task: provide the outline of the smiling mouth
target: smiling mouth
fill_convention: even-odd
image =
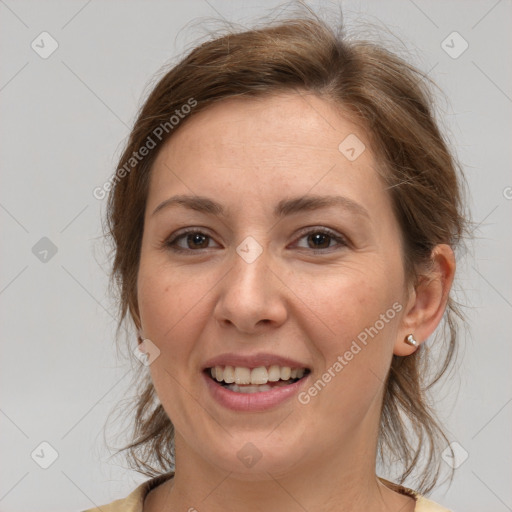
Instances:
[[[276,387],[288,386],[306,377],[311,371],[306,368],[295,368],[273,365],[268,367],[262,366],[256,368],[225,366],[217,366],[210,368],[204,370],[207,376],[218,384],[227,389],[234,392],[248,394],[269,391]]]

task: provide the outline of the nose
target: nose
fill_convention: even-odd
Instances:
[[[214,317],[222,327],[234,326],[238,331],[253,334],[266,329],[278,327],[284,323],[287,317],[286,298],[286,287],[278,276],[278,268],[273,268],[272,259],[267,248],[255,260],[245,259],[236,251],[233,256],[231,268],[219,284],[220,289],[218,299],[214,311]]]

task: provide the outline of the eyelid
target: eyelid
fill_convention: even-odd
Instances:
[[[307,235],[320,233],[328,236],[337,243],[337,246],[330,247],[322,249],[300,248],[314,254],[327,253],[337,250],[341,247],[346,247],[351,245],[349,240],[342,234],[332,229],[325,226],[308,226],[301,229],[295,237],[294,245]],[[165,249],[171,250],[177,253],[201,253],[211,248],[193,249],[184,249],[174,245],[177,241],[185,237],[190,234],[203,234],[211,240],[215,241],[214,237],[209,234],[209,228],[197,227],[183,228],[183,230],[179,230],[163,240],[160,245]]]
[[[324,226],[309,226],[302,229],[297,236],[296,241],[300,240],[305,236],[311,234],[319,233],[324,234],[329,236],[338,243],[338,247],[335,246],[324,249],[307,249],[308,252],[319,253],[327,253],[340,248],[339,246],[346,247],[350,245],[350,242],[347,237],[336,231],[331,228]]]
[[[168,237],[164,238],[161,243],[162,248],[173,251],[179,253],[184,253],[186,252],[191,253],[195,252],[200,253],[203,251],[207,250],[210,248],[202,249],[184,249],[172,244],[174,244],[180,239],[184,238],[190,234],[201,234],[206,235],[209,239],[214,241],[214,237],[209,234],[209,229],[198,226],[199,227],[194,227],[184,228],[175,232]]]

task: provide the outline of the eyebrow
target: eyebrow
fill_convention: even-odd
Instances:
[[[281,218],[287,216],[306,211],[312,211],[325,208],[334,207],[340,207],[360,216],[370,218],[368,211],[360,204],[346,197],[340,196],[329,196],[310,195],[281,200],[276,206],[274,210],[275,217]],[[153,212],[152,216],[165,209],[175,206],[180,206],[203,213],[209,214],[221,217],[227,217],[229,212],[219,203],[203,196],[177,195],[167,199],[158,205]]]

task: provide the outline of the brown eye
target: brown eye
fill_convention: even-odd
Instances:
[[[314,251],[325,252],[329,249],[333,249],[341,247],[345,247],[348,245],[344,237],[330,230],[325,229],[318,229],[310,230],[302,235],[298,240],[306,239],[306,246],[298,244],[301,249],[310,249]]]
[[[317,249],[328,248],[330,242],[332,238],[330,235],[323,233],[316,233],[312,235],[308,235],[308,241],[310,241],[312,245],[313,246],[309,246],[313,249]]]
[[[201,233],[195,233],[186,235],[186,240],[189,248],[193,249],[196,248],[208,248],[208,243],[209,237]]]
[[[190,230],[179,234],[171,237],[171,238],[164,242],[164,246],[176,252],[191,252],[209,248],[209,243],[213,240],[209,235],[197,230]]]

